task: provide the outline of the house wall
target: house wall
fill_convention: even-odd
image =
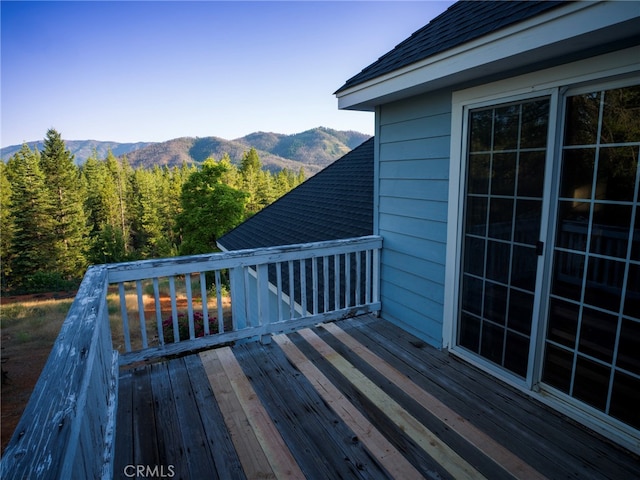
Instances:
[[[377,115],[376,177],[377,203],[375,213],[376,233],[384,237],[381,259],[381,288],[382,316],[438,348],[443,346],[443,317],[448,201],[448,188],[451,116],[451,93],[440,91],[380,106]]]

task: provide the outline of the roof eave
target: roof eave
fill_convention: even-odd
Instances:
[[[540,15],[427,58],[423,60],[336,93],[339,109],[371,111],[378,105],[418,94],[497,75],[501,72],[530,68],[558,58],[567,57],[578,51],[586,52],[592,49],[640,34],[640,10],[636,2],[572,2],[560,8]]]

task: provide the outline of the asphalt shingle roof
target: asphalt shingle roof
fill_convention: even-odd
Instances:
[[[497,30],[540,14],[567,2],[559,1],[497,1],[459,1],[398,45],[392,50],[351,78],[334,93],[341,92],[354,86],[404,67]]]
[[[373,185],[374,139],[371,138],[315,175],[220,238],[217,242],[227,250],[232,250],[294,244],[365,236],[373,234]]]

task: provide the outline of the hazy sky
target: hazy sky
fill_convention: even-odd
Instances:
[[[56,128],[66,140],[89,139],[122,142],[166,140],[182,136],[217,136],[231,140],[255,131],[295,133],[319,126],[373,134],[373,113],[339,111],[334,93],[345,82],[444,10],[453,2],[435,1],[342,1],[232,2],[210,1],[184,2],[91,2],[11,2],[1,1],[1,147],[44,138],[48,128]]]

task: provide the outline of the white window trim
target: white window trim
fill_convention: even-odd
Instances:
[[[553,98],[550,113],[550,144],[558,145],[559,98],[569,87],[573,93],[580,90],[582,84],[598,82],[597,89],[610,80],[617,83],[620,77],[637,76],[640,72],[640,63],[637,59],[637,47],[613,53],[465,90],[452,92],[450,177],[445,284],[443,339],[444,347],[481,369],[497,376],[510,385],[580,422],[635,452],[640,452],[640,439],[630,427],[589,407],[571,399],[560,398],[547,388],[543,394],[535,392],[540,374],[537,370],[533,372],[529,383],[477,357],[469,355],[455,347],[456,324],[458,309],[462,232],[462,202],[466,177],[464,167],[466,146],[465,131],[469,109],[539,96],[552,95],[556,100],[554,105]],[[543,293],[548,290],[548,267],[537,280],[537,289],[541,287]],[[541,232],[541,238],[546,238],[545,251],[550,251],[549,232]],[[547,172],[557,172],[558,165],[551,165]],[[545,191],[545,202],[551,202],[549,192]],[[545,181],[545,189],[551,188],[551,181]],[[540,340],[539,335],[532,343],[536,346]],[[558,151],[552,151],[550,158],[554,158]],[[549,257],[545,254],[545,263]],[[544,328],[544,321],[539,328]]]

